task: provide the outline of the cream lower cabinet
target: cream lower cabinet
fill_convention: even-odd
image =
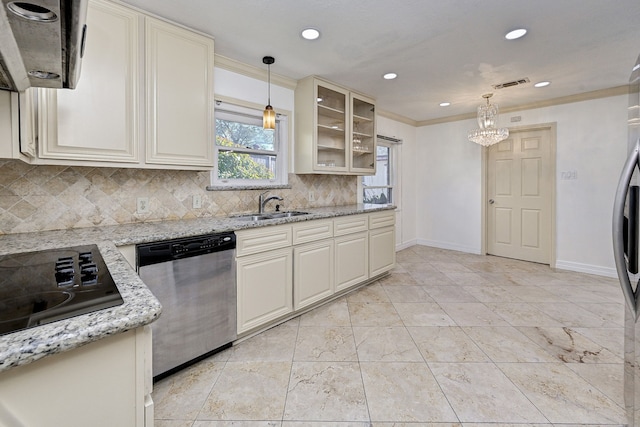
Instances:
[[[151,365],[151,331],[149,325],[140,328],[105,338],[70,351],[58,354],[0,373],[0,425],[17,426],[111,427],[115,426],[152,427],[154,423],[153,416]]]
[[[287,314],[293,312],[292,279],[292,248],[286,248],[238,258],[237,262],[238,297],[238,333],[244,332]]]
[[[327,239],[319,242],[311,243],[294,247],[294,309],[297,310],[310,305],[332,295],[335,291],[334,279],[335,275],[334,266],[334,244],[333,239]]]
[[[372,230],[369,233],[369,270],[370,278],[391,270],[395,265],[395,227],[388,227]]]
[[[335,260],[336,291],[341,291],[369,279],[369,240],[368,232],[360,232],[335,238]]]

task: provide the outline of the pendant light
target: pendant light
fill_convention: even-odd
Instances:
[[[494,104],[493,105],[489,103],[489,99],[494,94],[490,93],[481,96],[486,99],[486,105],[482,105],[478,107],[477,118],[479,128],[468,133],[468,138],[470,141],[486,147],[497,143],[509,137],[509,132],[508,128],[496,128],[498,117],[498,106]]]
[[[275,129],[275,122],[276,116],[275,112],[270,104],[270,67],[275,61],[274,57],[269,56],[265,56],[263,59],[263,63],[268,65],[268,103],[263,113],[263,129]]]

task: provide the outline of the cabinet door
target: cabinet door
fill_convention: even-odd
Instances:
[[[238,258],[237,259],[238,303],[237,307],[238,321],[238,333],[242,333],[276,319],[293,311],[292,280],[292,248],[287,248]]]
[[[147,163],[192,166],[213,167],[213,63],[214,47],[213,40],[179,27],[151,18],[146,18],[146,77],[147,99]]]
[[[60,90],[50,89],[40,91],[39,114],[46,116],[39,119],[40,157],[55,159],[90,160],[138,163],[138,151],[139,79],[138,75],[139,53],[138,45],[139,35],[139,15],[134,11],[111,2],[91,0],[89,4],[87,15],[87,38],[81,78],[76,90]]]
[[[321,81],[316,81],[314,98],[315,102],[316,124],[316,149],[314,155],[315,164],[314,169],[318,171],[347,172],[349,168],[348,157],[349,149],[349,130],[350,126],[349,117],[349,92],[341,88]]]
[[[297,310],[319,301],[326,297],[331,296],[334,292],[334,245],[333,240],[324,240],[322,241],[294,247],[294,309]]]
[[[370,256],[369,261],[370,277],[376,276],[392,269],[395,264],[395,227],[391,226],[391,227],[376,229],[369,232],[369,242]]]
[[[351,133],[350,171],[363,175],[371,175],[375,174],[376,162],[376,127],[375,104],[373,100],[360,95],[352,94],[350,97],[352,118]]]
[[[336,284],[336,291],[339,291],[362,282],[369,278],[369,255],[368,232],[361,232],[340,237],[335,239],[335,262]]]

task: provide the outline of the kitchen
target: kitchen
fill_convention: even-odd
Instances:
[[[188,219],[203,216],[223,217],[232,213],[256,211],[258,190],[245,191],[231,197],[225,192],[203,190],[209,183],[209,172],[163,171],[105,168],[93,169],[53,166],[32,166],[16,160],[10,160],[2,165],[2,175],[14,191],[5,202],[11,204],[2,210],[3,233],[33,232],[74,227],[110,226],[123,222]],[[615,92],[610,96],[595,93],[595,99],[528,109],[503,115],[503,121],[516,114],[522,117],[521,125],[558,122],[557,171],[578,170],[578,180],[558,182],[557,231],[557,266],[564,269],[610,276],[614,274],[610,248],[609,226],[612,197],[610,189],[614,187],[617,177],[606,170],[617,170],[624,158],[624,148],[601,145],[602,140],[618,140],[626,137],[626,95]],[[397,214],[396,247],[405,249],[417,244],[479,254],[482,249],[480,201],[481,183],[480,148],[471,143],[447,144],[452,135],[464,135],[475,125],[471,120],[421,126],[379,115],[378,132],[401,138],[402,207]],[[273,191],[284,198],[287,210],[356,203],[355,178],[346,176],[292,175],[289,180],[293,188]],[[215,94],[260,104],[265,102],[266,86],[264,69],[240,66],[232,61],[216,60],[215,79]],[[294,111],[294,90],[283,83],[271,86],[275,109]],[[152,194],[149,214],[137,214],[135,207],[137,198]],[[191,197],[200,194],[206,210],[193,209]],[[597,133],[584,131],[595,121],[602,124]],[[316,202],[308,202],[309,187],[316,189]],[[576,219],[572,213],[589,209],[590,215]],[[246,67],[260,75],[259,79],[246,77]],[[46,191],[35,191],[37,184],[52,186]],[[430,206],[453,206],[452,210],[434,210]],[[123,206],[110,213],[108,206]],[[55,206],[55,209],[37,209],[41,206]],[[443,157],[457,162],[442,162]],[[479,201],[469,205],[468,200]]]

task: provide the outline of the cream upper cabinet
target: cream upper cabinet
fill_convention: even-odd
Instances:
[[[214,43],[211,38],[174,24],[147,15],[138,10],[105,0],[90,0],[87,19],[87,40],[80,81],[76,90],[38,89],[36,106],[24,114],[24,121],[30,113],[37,118],[38,154],[29,161],[38,164],[60,164],[149,168],[206,170],[213,168],[213,69]],[[20,140],[21,147],[28,142]]]
[[[376,129],[375,102],[370,98],[350,92],[349,90],[312,76],[299,81],[295,91],[296,128],[295,173],[340,174],[348,174],[367,175],[375,173],[375,135]]]
[[[156,164],[176,164],[209,167],[213,167],[213,71],[214,43],[212,39],[156,19],[146,18],[145,26],[146,54],[146,97],[147,103],[146,162]]]
[[[87,13],[87,37],[81,77],[77,89],[73,90],[38,89],[39,145],[39,158],[50,159],[87,160],[139,163],[139,79],[140,55],[139,48],[141,17],[136,11],[108,2],[91,0]]]

